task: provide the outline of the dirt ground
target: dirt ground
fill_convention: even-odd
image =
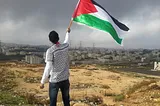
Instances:
[[[160,88],[159,77],[141,75],[132,73],[123,73],[116,70],[109,70],[106,68],[99,67],[95,65],[82,65],[84,66],[71,67],[70,72],[70,91],[71,105],[74,106],[160,106]],[[33,94],[35,98],[41,98],[41,99],[45,105],[45,103],[47,104],[49,100],[48,93],[48,83],[45,84],[45,88],[41,89],[39,88],[41,77],[43,73],[44,67],[44,65],[32,65],[20,63],[9,62],[7,63],[1,63],[0,65],[0,69],[4,68],[10,71],[15,73],[16,77],[15,79],[18,84],[18,86],[14,88],[14,92]],[[58,106],[63,106],[62,103],[61,93],[59,91],[58,100]]]

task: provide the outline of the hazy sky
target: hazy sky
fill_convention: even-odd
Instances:
[[[50,44],[48,40],[48,33],[52,30],[56,30],[60,35],[61,41],[64,41],[65,32],[67,28],[72,15],[74,9],[78,1],[79,0],[0,0],[0,38],[1,42],[16,43],[46,45]],[[94,30],[87,27],[78,25],[74,23],[72,27],[72,31],[70,35],[70,41],[72,46],[78,46],[82,40],[82,46],[92,46],[94,42],[96,47],[117,48],[160,48],[160,0],[95,0],[100,4],[106,9],[109,13],[120,21],[124,23],[130,28],[130,32],[123,34],[124,38],[123,47],[119,46],[113,39],[109,34],[104,33],[100,31]]]

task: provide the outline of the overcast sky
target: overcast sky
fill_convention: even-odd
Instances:
[[[78,1],[79,0],[0,0],[0,40],[3,42],[12,43],[44,45],[50,45],[48,39],[48,35],[51,30],[56,30],[60,35],[61,42],[63,41],[65,36],[65,32],[67,28],[72,15],[74,9]],[[123,47],[119,46],[113,39],[109,34],[104,33],[100,31],[94,30],[87,27],[78,25],[74,23],[71,29],[72,31],[70,35],[70,41],[72,46],[79,46],[81,40],[83,46],[93,46],[93,42],[96,47],[117,48],[156,48],[160,49],[160,0],[95,0],[100,4],[113,16],[125,24],[130,28],[130,32],[128,32],[123,35],[124,37]]]

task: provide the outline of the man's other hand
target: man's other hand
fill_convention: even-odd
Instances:
[[[41,84],[40,87],[40,89],[43,89],[44,88],[44,84]]]

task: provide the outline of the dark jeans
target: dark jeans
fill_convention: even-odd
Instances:
[[[60,89],[62,94],[62,98],[63,100],[64,106],[70,106],[70,100],[69,91],[69,87],[70,85],[69,80],[64,80],[66,81],[63,81],[55,83],[49,83],[49,92],[50,102],[50,106],[56,106],[57,100],[57,95],[60,87]]]

